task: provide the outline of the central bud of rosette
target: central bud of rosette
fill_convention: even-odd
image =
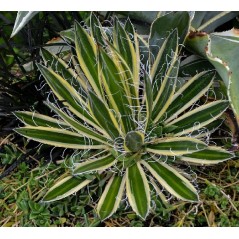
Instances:
[[[127,133],[124,142],[124,146],[126,150],[131,152],[135,153],[141,150],[144,143],[144,136],[141,132],[137,131],[131,131]]]

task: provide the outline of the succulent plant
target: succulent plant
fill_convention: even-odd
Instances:
[[[26,126],[14,130],[19,134],[36,141],[54,146],[74,149],[88,154],[89,158],[83,157],[81,161],[73,163],[72,174],[64,178],[60,177],[56,183],[46,194],[42,201],[49,202],[61,199],[78,191],[98,178],[99,174],[106,177],[106,184],[103,192],[98,202],[96,210],[102,220],[111,216],[118,208],[122,198],[125,193],[130,205],[137,215],[145,219],[150,211],[150,183],[158,193],[162,187],[178,199],[194,202],[200,200],[197,191],[191,182],[176,167],[178,162],[200,164],[215,164],[231,158],[233,154],[220,147],[210,145],[210,134],[221,122],[220,117],[228,106],[228,100],[219,100],[199,105],[196,104],[208,91],[212,84],[215,71],[204,71],[186,80],[185,84],[181,84],[177,76],[180,63],[179,53],[182,41],[182,29],[174,28],[163,33],[165,37],[156,45],[150,45],[156,21],[151,28],[149,43],[136,33],[132,23],[128,20],[123,24],[116,17],[112,28],[103,28],[97,18],[92,14],[90,27],[84,27],[75,22],[74,29],[67,34],[78,56],[71,55],[70,60],[66,61],[42,48],[42,54],[45,64],[38,64],[38,68],[56,98],[54,102],[45,102],[57,116],[51,117],[34,112],[15,112],[15,114]]]

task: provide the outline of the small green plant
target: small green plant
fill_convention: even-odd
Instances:
[[[198,193],[193,185],[175,166],[178,162],[200,164],[215,164],[231,158],[233,154],[220,147],[210,145],[210,133],[218,127],[221,122],[219,118],[228,106],[228,102],[224,100],[218,100],[199,106],[195,104],[209,89],[212,84],[215,72],[211,71],[203,72],[197,74],[180,87],[179,80],[177,76],[180,63],[179,55],[184,32],[176,27],[163,32],[164,38],[157,42],[152,39],[159,37],[155,33],[156,21],[151,27],[151,34],[148,43],[136,33],[133,26],[129,20],[124,24],[115,18],[113,28],[103,28],[97,18],[92,14],[90,28],[84,27],[75,22],[73,31],[65,32],[64,36],[73,44],[73,52],[76,51],[77,55],[72,54],[68,62],[42,48],[42,54],[46,66],[38,64],[39,69],[54,95],[55,102],[44,102],[58,116],[54,118],[33,112],[15,112],[16,116],[27,126],[14,130],[19,134],[41,143],[77,150],[72,156],[72,175],[59,178],[56,183],[46,194],[42,201],[47,202],[59,200],[73,194],[94,181],[100,179],[105,186],[96,208],[99,217],[103,220],[111,216],[118,208],[125,192],[130,205],[137,215],[145,219],[149,213],[151,202],[151,193],[149,182],[153,185],[152,189],[161,194],[161,186],[174,196],[180,199],[192,202],[199,201]],[[78,153],[80,161],[73,161]],[[189,26],[186,21],[185,30]],[[185,18],[189,19],[185,13]]]

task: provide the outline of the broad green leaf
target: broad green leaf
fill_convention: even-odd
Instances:
[[[171,126],[172,125],[176,127],[172,132],[173,132],[175,136],[179,136],[183,134],[186,134],[199,129],[205,126],[214,121],[219,117],[221,116],[223,112],[227,109],[228,105],[228,101],[220,100],[218,100],[201,106],[187,113],[172,121],[166,125],[166,128]]]
[[[122,76],[117,66],[110,56],[102,49],[100,49],[100,55],[99,57],[101,69],[100,73],[102,77],[101,79],[102,79],[107,96],[109,99],[109,104],[114,110],[116,114],[119,118],[120,122],[122,122],[121,126],[123,132],[127,132],[133,130],[134,130],[135,126],[133,121],[130,116],[132,116],[132,110],[130,107],[129,99],[127,97],[127,93],[125,92],[124,83],[125,85],[125,80]]]
[[[49,190],[46,194],[43,199],[44,202],[49,202],[59,200],[64,198],[75,193],[87,185],[93,180],[84,179],[71,176],[68,176],[67,178],[61,179],[51,188]]]
[[[38,126],[40,127],[26,126],[24,127],[15,129],[16,132],[28,138],[38,142],[50,145],[57,147],[61,147],[77,149],[103,149],[107,146],[101,145],[97,142],[92,140],[89,140],[84,137],[79,136],[79,134],[67,130]]]
[[[131,19],[132,19],[144,22],[145,23],[151,24],[158,16],[163,15],[164,12],[152,11],[124,11],[119,13],[129,17]]]
[[[95,131],[94,130],[94,129],[87,127],[83,124],[78,121],[71,116],[68,115],[64,112],[52,104],[48,103],[45,104],[56,113],[67,123],[68,127],[70,126],[71,127],[77,131],[79,132],[79,134],[90,138],[103,143],[109,145],[108,140],[109,142],[109,137],[107,140],[107,136],[108,136],[101,127],[97,127],[96,129],[101,132],[103,132],[103,135],[101,135]]]
[[[149,211],[150,203],[150,194],[148,182],[144,172],[139,162],[126,169],[126,191],[129,202],[132,208],[140,217],[144,219],[146,218]]]
[[[191,154],[186,154],[181,157],[180,156],[180,160],[193,163],[203,164],[207,165],[208,164],[216,164],[232,158],[234,157],[234,154],[223,149],[221,147],[209,146],[209,147],[205,149],[198,152],[195,152]]]
[[[75,26],[75,38],[76,50],[79,63],[81,68],[97,96],[101,98],[102,96],[102,90],[98,73],[97,64],[98,64],[97,55],[97,50],[95,42],[93,40],[83,27],[78,23],[76,23]]]
[[[229,21],[237,16],[238,16],[238,12],[229,12],[223,11],[225,12],[213,11],[195,11],[195,13],[191,24],[193,28],[194,28],[198,31],[212,32],[213,31],[218,27]]]
[[[150,33],[149,39],[150,53],[151,51],[153,55],[156,59],[158,52],[158,47],[159,49],[162,45],[165,39],[169,34],[171,32],[176,29],[177,29],[179,38],[179,44],[183,44],[185,40],[187,34],[188,34],[190,22],[190,17],[188,13],[188,12],[183,11],[185,12],[172,12],[158,18],[152,23]]]
[[[115,175],[111,177],[111,178],[107,184],[103,193],[98,203],[97,210],[98,215],[100,216],[101,220],[103,220],[109,217],[116,211],[119,206],[124,191],[125,181],[125,176],[121,176]]]
[[[209,71],[211,72],[202,72],[193,77],[178,90],[174,95],[171,103],[167,110],[166,115],[167,119],[165,122],[166,124],[175,118],[185,110],[188,108],[201,98],[209,89],[213,82],[214,76],[215,76],[215,72],[213,71]]]
[[[14,25],[13,30],[10,37],[11,38],[17,34],[37,13],[38,15],[39,11],[18,11],[16,19]]]
[[[208,146],[203,142],[199,140],[189,137],[171,137],[173,138],[167,137],[169,138],[162,138],[157,140],[157,138],[152,144],[148,144],[146,147],[147,152],[153,153],[156,154],[170,156],[182,155],[199,151],[204,149]]]
[[[215,70],[214,66],[207,60],[203,58],[195,59],[194,60],[195,55],[192,56],[194,57],[189,57],[182,61],[180,66],[178,76],[181,77],[192,77],[196,75],[200,72],[203,72],[211,70]],[[187,61],[186,63],[183,61]]]
[[[209,35],[205,33],[191,33],[187,39],[186,45],[189,49],[206,58],[214,66],[228,88],[228,92],[227,92],[229,100],[234,112],[237,116],[238,120],[239,110],[239,96],[238,94],[239,86],[237,78],[238,73],[239,65],[238,61],[234,60],[237,58],[237,52],[239,48],[239,35],[237,29],[233,29],[228,31],[219,33],[212,33]]]
[[[165,189],[177,198],[188,201],[198,201],[198,195],[196,190],[190,182],[176,171],[176,170],[166,164],[154,161],[154,162],[147,161],[142,161],[142,163],[150,172]]]
[[[33,112],[23,111],[16,111],[14,113],[19,120],[20,120],[27,125],[32,126],[41,126],[57,128],[61,129],[64,128],[69,128],[69,125],[62,121],[58,119],[53,118],[48,116]]]
[[[228,82],[228,97],[231,105],[235,113],[239,116],[239,83],[238,79],[239,69],[239,61],[237,60],[238,56],[237,52],[239,51],[239,33],[237,29],[233,29],[228,31],[220,33],[213,33],[210,35],[211,39],[211,48],[209,48],[209,55],[210,53],[214,56],[221,59],[222,60],[221,64],[226,65],[228,66],[229,70],[229,75],[226,76],[230,79],[226,79],[224,75],[221,75],[225,83]],[[217,70],[219,68],[215,66]]]
[[[118,123],[117,123],[116,119],[113,114],[104,102],[97,97],[93,92],[89,91],[89,108],[94,118],[98,123],[107,133],[113,139],[118,137],[120,132],[119,131]]]
[[[77,164],[77,166],[73,171],[73,175],[83,174],[86,173],[94,171],[102,170],[106,169],[110,167],[115,163],[115,158],[110,154],[108,154],[96,159],[87,160],[86,162],[85,162]]]
[[[92,118],[89,114],[86,109],[86,104],[85,102],[75,88],[74,88],[65,80],[60,76],[50,69],[47,68],[39,64],[37,66],[54,93],[57,97],[66,107],[83,121],[85,121],[91,125],[97,128],[97,126]]]

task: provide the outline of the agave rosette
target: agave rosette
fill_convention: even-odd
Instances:
[[[228,102],[224,100],[219,100],[191,108],[211,87],[215,72],[211,71],[202,72],[189,79],[183,86],[178,88],[179,48],[184,40],[186,33],[176,27],[164,33],[165,37],[155,45],[155,28],[158,23],[157,19],[151,27],[151,33],[148,43],[136,33],[129,19],[124,25],[115,18],[113,30],[105,30],[96,17],[92,15],[90,28],[85,28],[75,22],[74,30],[64,34],[73,44],[77,56],[71,56],[71,64],[42,48],[42,55],[46,65],[38,64],[39,69],[58,101],[46,103],[58,117],[52,117],[32,112],[15,112],[16,116],[27,126],[16,129],[18,133],[28,138],[44,144],[90,152],[90,157],[82,162],[75,163],[71,175],[59,180],[46,194],[43,200],[47,202],[61,199],[76,192],[97,179],[97,174],[107,175],[108,179],[103,193],[97,205],[97,212],[102,220],[112,215],[118,208],[122,198],[125,193],[133,210],[142,218],[146,218],[150,208],[150,193],[149,178],[153,185],[160,185],[177,198],[194,202],[199,200],[197,192],[193,184],[180,173],[167,159],[174,159],[175,164],[179,161],[202,164],[214,164],[234,157],[231,153],[219,147],[209,145],[208,137],[211,131],[217,127],[219,118],[228,106]],[[65,107],[58,107],[59,101]]]

